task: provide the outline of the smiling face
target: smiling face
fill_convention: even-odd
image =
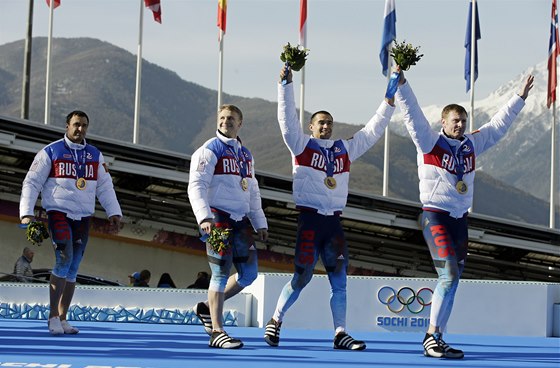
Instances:
[[[445,107],[442,113],[442,122],[443,130],[446,135],[451,138],[458,139],[462,139],[466,129],[467,125],[467,118],[468,116],[466,110],[462,107],[458,105],[450,105]]]
[[[73,115],[67,123],[66,128],[66,135],[71,142],[79,144],[82,143],[86,135],[89,123],[88,118],[84,116]]]
[[[314,138],[326,139],[330,139],[331,135],[332,135],[333,125],[334,124],[332,116],[326,112],[319,112],[312,115],[311,121],[309,125],[309,129],[311,133]]]
[[[225,136],[229,138],[236,138],[240,129],[242,125],[242,116],[234,109],[226,108],[222,108],[218,114],[217,129]]]

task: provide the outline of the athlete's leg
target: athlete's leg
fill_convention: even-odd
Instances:
[[[459,275],[458,262],[451,260],[447,261],[434,261],[440,265],[435,267],[438,274],[438,280],[432,299],[430,318],[430,327],[427,333],[443,332],[444,323],[448,320],[452,309],[453,301],[459,280]]]
[[[325,238],[321,241],[325,244],[320,253],[328,275],[331,288],[330,304],[335,332],[333,347],[336,349],[351,350],[362,350],[367,347],[364,341],[354,340],[346,331],[347,293],[348,248],[345,239],[343,230],[338,216],[328,216],[324,226],[330,230],[324,234]]]
[[[442,338],[442,334],[449,319],[452,309],[455,295],[464,266],[466,258],[467,241],[468,237],[466,214],[463,218],[457,219],[453,218],[446,214],[428,211],[424,211],[422,215],[423,234],[430,251],[438,275],[438,279],[432,300],[429,327],[423,343],[425,355],[430,357],[461,358],[465,355],[462,351],[449,347]]]
[[[292,278],[283,288],[280,294],[273,317],[276,322],[281,322],[285,314],[291,306],[295,303],[304,287],[309,283],[312,278],[315,265],[318,259],[319,244],[317,243],[318,233],[316,229],[320,229],[322,226],[320,221],[326,217],[313,213],[305,212],[301,212],[298,218],[298,226],[294,261],[295,271]]]
[[[49,296],[49,301],[50,305],[49,318],[58,317],[60,316],[60,304],[64,289],[65,289],[66,281],[65,277],[58,277],[53,274],[50,275]]]
[[[252,228],[248,219],[244,219],[243,221],[235,223],[233,234],[233,264],[237,271],[237,273],[229,277],[225,290],[225,300],[226,300],[237,294],[254,281],[258,275],[258,263],[257,250],[252,233]]]
[[[209,265],[212,273],[209,285],[208,294],[208,305],[211,318],[212,328],[213,331],[223,331],[223,306],[225,299],[224,294],[230,273],[233,257],[232,247],[219,252],[214,251],[209,243],[206,243]],[[226,214],[218,213],[214,213],[215,219],[215,226],[219,228],[232,228],[233,223]]]
[[[49,229],[55,254],[55,264],[51,273],[50,279],[49,296],[50,308],[49,319],[60,316],[60,308],[62,296],[65,288],[67,276],[73,260],[72,231],[69,221],[64,213],[56,211],[51,211],[47,213]]]
[[[75,282],[69,282],[67,279],[64,287],[59,307],[59,314],[61,321],[66,320],[67,316],[67,313],[73,297],[75,288]]]
[[[73,298],[78,271],[85,252],[89,237],[89,217],[88,217],[78,221],[67,219],[72,231],[72,254],[70,266],[66,275],[66,284],[62,296],[59,308],[60,318],[61,322],[67,320],[67,314]]]
[[[325,236],[324,243],[320,255],[323,263],[326,269],[331,287],[330,304],[332,314],[335,333],[344,332],[346,328],[347,295],[346,291],[347,283],[348,253],[348,248],[345,239],[343,230],[338,216],[328,216],[324,226],[330,230]]]
[[[451,290],[447,305],[444,310],[441,314],[441,319],[438,323],[439,328],[439,332],[443,333],[446,329],[447,323],[451,314],[454,302],[455,296],[459,283],[457,282],[452,290]],[[464,269],[464,263],[458,263],[457,272],[458,272],[458,276],[457,280],[460,280],[460,278]]]

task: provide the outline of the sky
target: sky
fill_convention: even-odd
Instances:
[[[145,60],[175,72],[183,79],[214,90],[218,89],[219,50],[217,20],[217,0],[161,0],[162,25],[154,21],[150,10],[143,7],[143,0],[61,0],[62,5],[54,11],[53,37],[73,38],[84,37],[96,38],[125,49],[136,55],[138,47],[140,8],[144,17],[142,55]],[[308,0],[307,46],[310,50],[305,70],[305,111],[329,110],[336,121],[365,125],[383,98],[387,82],[381,71],[379,57],[385,0]],[[276,101],[276,86],[282,63],[279,58],[284,43],[299,43],[299,0],[228,0],[227,28],[224,40],[223,65],[223,91],[228,94]],[[464,43],[469,0],[396,0],[397,40],[419,45],[424,57],[406,74],[422,106],[435,104],[462,103],[467,105],[470,98],[466,91],[463,73],[465,52]],[[547,59],[550,30],[551,0],[477,0],[482,38],[479,42],[479,76],[475,86],[475,99],[483,99],[493,91],[531,67]],[[0,45],[25,38],[29,0],[0,0]],[[48,36],[49,10],[44,0],[34,0],[33,36]],[[299,86],[301,75],[296,73],[293,81]]]

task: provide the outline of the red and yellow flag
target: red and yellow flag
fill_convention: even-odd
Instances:
[[[221,33],[225,34],[226,32],[226,27],[227,5],[227,0],[218,0],[218,6],[217,25],[221,31],[219,35],[219,39],[221,39]]]

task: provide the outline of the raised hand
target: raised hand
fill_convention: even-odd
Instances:
[[[528,96],[529,94],[529,92],[533,87],[534,77],[533,75],[529,75],[526,80],[525,84],[518,94],[524,101]]]

